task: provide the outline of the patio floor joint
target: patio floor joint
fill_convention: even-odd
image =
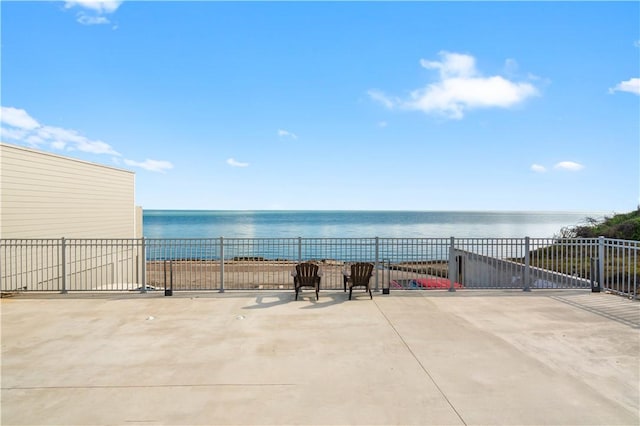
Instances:
[[[405,340],[388,317],[382,310],[376,301],[374,300],[375,305],[380,313],[384,318],[414,359],[445,400],[447,403],[455,413],[458,418],[459,418],[463,425],[467,426],[467,423],[459,412],[450,400],[442,389],[434,379],[428,370],[418,358],[410,346]]]

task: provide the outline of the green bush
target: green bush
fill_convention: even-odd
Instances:
[[[601,236],[608,238],[630,240],[640,240],[640,206],[638,209],[629,213],[621,214],[617,214],[611,217],[606,217],[601,221],[597,221],[591,218],[587,218],[587,224],[577,226],[568,230],[564,229],[561,231],[563,235],[588,238],[593,238]]]

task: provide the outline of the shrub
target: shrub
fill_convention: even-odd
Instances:
[[[586,219],[587,224],[576,226],[572,228],[564,228],[560,231],[562,237],[574,237],[593,238],[603,236],[608,238],[630,240],[640,240],[640,206],[638,209],[629,213],[621,214],[617,214],[611,217],[605,217],[601,222],[591,218]]]

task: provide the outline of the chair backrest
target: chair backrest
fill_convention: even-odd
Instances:
[[[307,283],[313,283],[318,276],[319,266],[310,262],[300,263],[300,264],[296,265],[296,276],[300,283],[304,284]]]
[[[372,263],[360,262],[351,265],[351,279],[354,285],[367,285],[372,275],[373,270],[374,266]]]

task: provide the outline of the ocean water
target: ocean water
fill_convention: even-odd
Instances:
[[[371,237],[394,238],[444,238],[448,237],[467,238],[497,238],[552,237],[558,234],[564,227],[584,224],[587,217],[602,218],[603,212],[533,212],[519,211],[511,212],[423,211],[200,211],[178,210],[145,210],[143,216],[145,238],[287,238],[292,237],[315,238],[352,238]]]

